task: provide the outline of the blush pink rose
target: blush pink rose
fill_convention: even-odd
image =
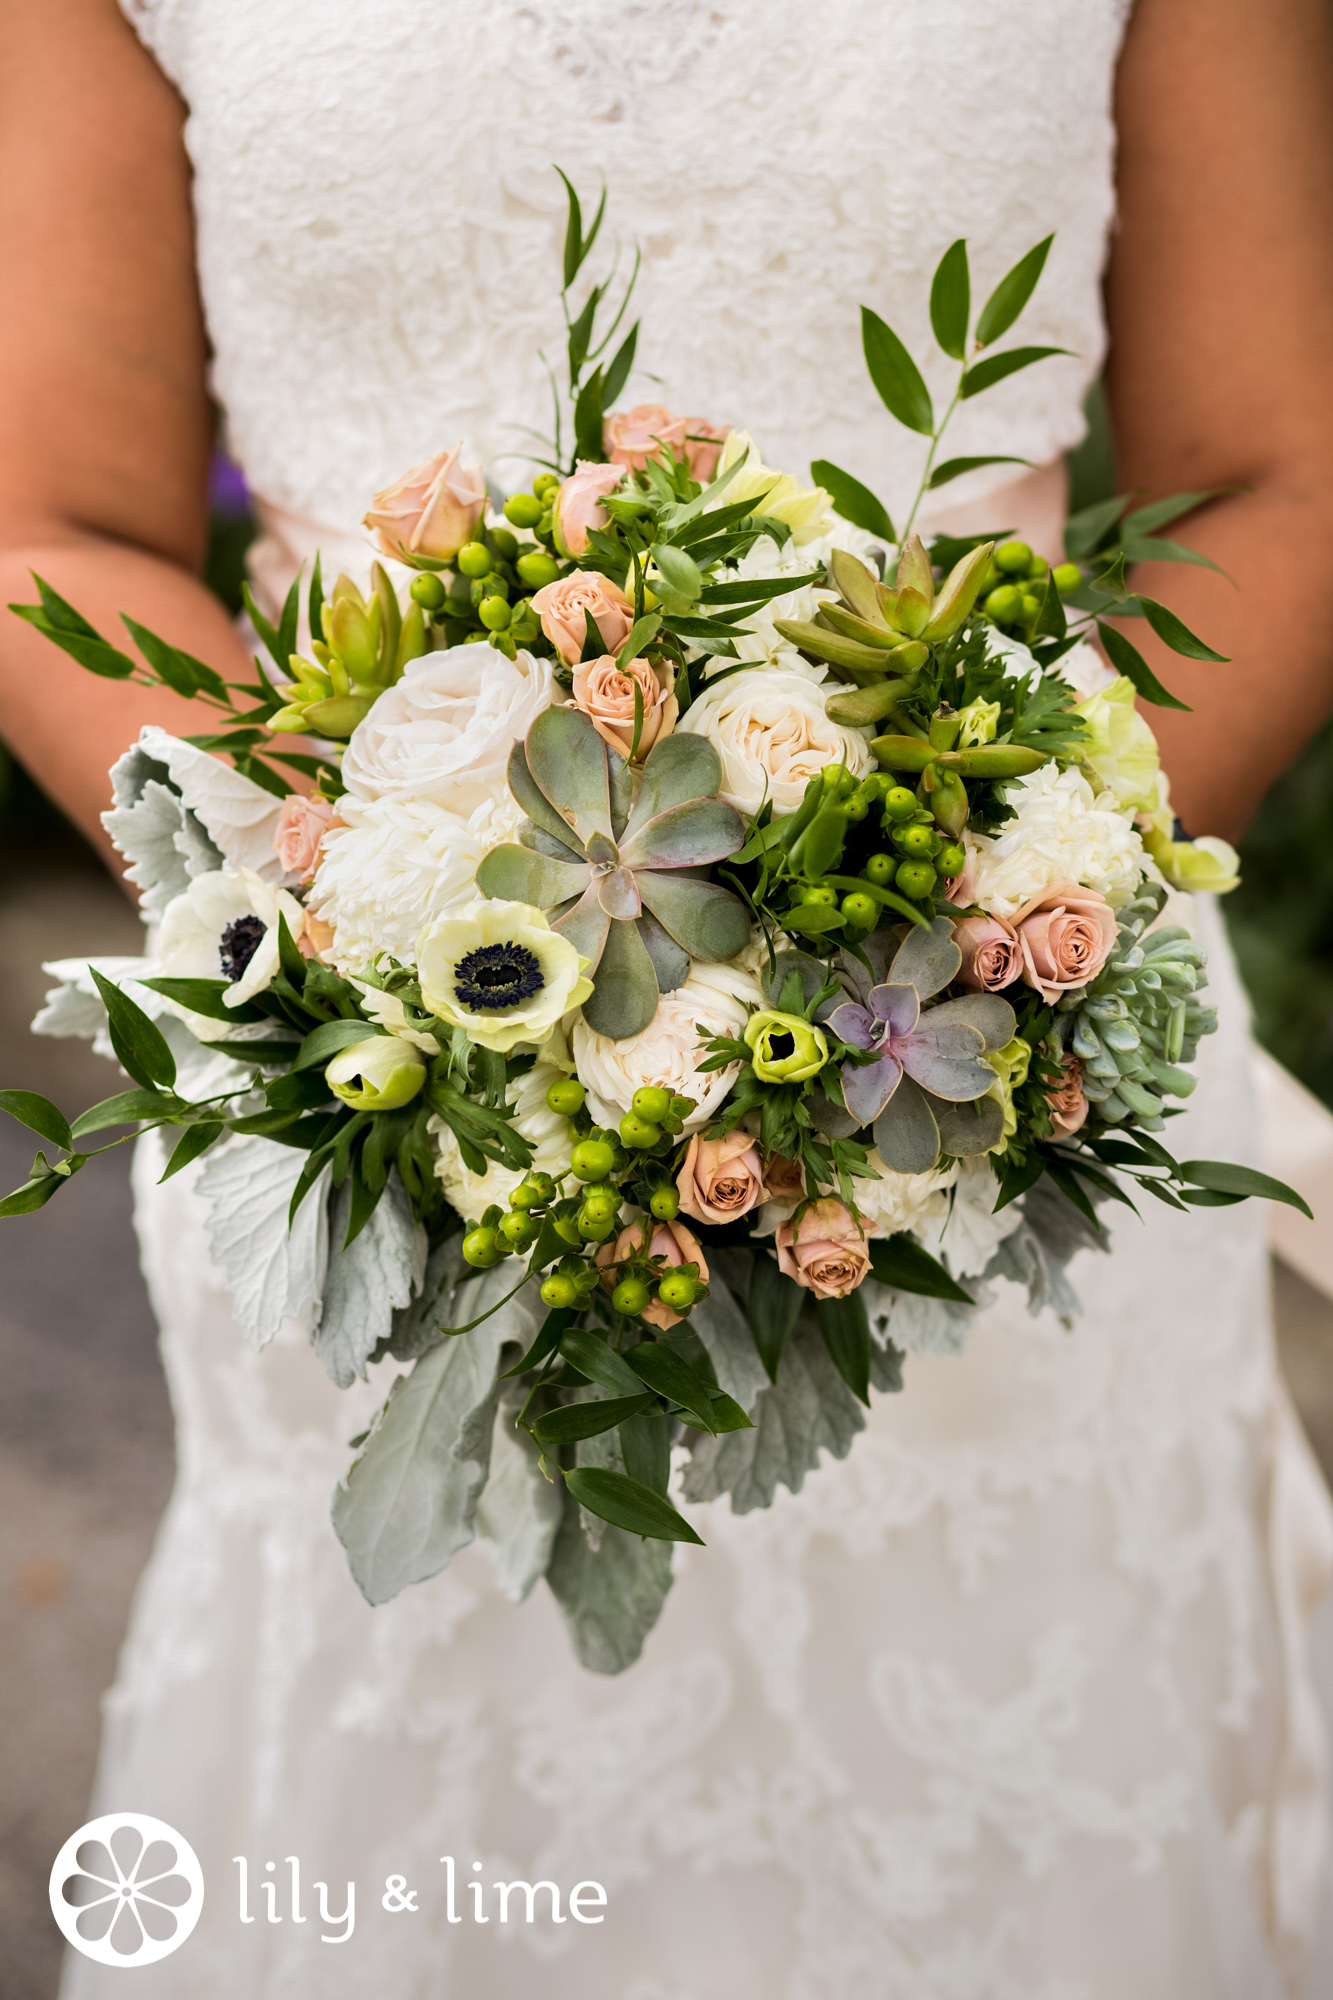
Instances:
[[[1108,957],[1117,935],[1117,918],[1103,896],[1065,880],[1054,884],[1040,897],[1022,908],[1013,919],[1024,961],[1023,978],[1049,1002],[1067,991],[1084,986],[1096,976]]]
[[[810,1205],[796,1225],[789,1221],[778,1226],[775,1242],[780,1271],[819,1298],[845,1298],[861,1284],[872,1268],[864,1234],[842,1202],[826,1197]]]
[[[610,518],[601,503],[605,496],[623,483],[626,469],[619,465],[579,460],[572,475],[564,481],[556,493],[553,509],[554,532],[557,545],[566,556],[577,557],[587,550],[591,530],[604,528]]]
[[[624,643],[634,622],[633,604],[615,583],[593,572],[577,571],[542,587],[531,599],[546,635],[567,665],[580,662],[586,635],[586,615],[592,616],[608,653],[614,655]]]
[[[307,911],[302,935],[297,941],[299,952],[304,959],[325,958],[335,941],[335,928]]]
[[[676,1182],[682,1211],[697,1222],[719,1224],[739,1219],[768,1197],[755,1139],[741,1130],[714,1141],[692,1136]]]
[[[485,479],[479,468],[460,465],[461,445],[411,469],[395,483],[377,494],[363,524],[372,529],[381,554],[409,563],[419,556],[447,563],[471,537],[483,513],[486,497]]]
[[[1084,1125],[1090,1107],[1082,1087],[1083,1064],[1080,1058],[1070,1055],[1063,1059],[1061,1083],[1047,1091],[1047,1100],[1051,1115],[1053,1136],[1063,1138],[1072,1137]]]
[[[642,659],[635,659],[622,671],[610,654],[593,661],[580,662],[573,670],[572,704],[586,713],[603,739],[627,759],[634,739],[634,687],[637,682],[643,703],[643,720],[634,762],[641,762],[658,740],[672,733],[679,711],[668,668],[660,673]]]
[[[636,471],[641,470],[650,458],[685,450],[687,420],[658,405],[639,405],[626,412],[612,412],[604,420],[603,443],[611,464]]]
[[[685,423],[685,434],[684,446],[691,478],[706,485],[713,479],[722,448],[732,426],[716,426],[701,418],[686,418]]]
[[[954,941],[962,952],[962,963],[957,977],[960,983],[973,992],[998,992],[1024,975],[1024,961],[1016,933],[1011,925],[998,917],[965,918],[954,926]]]
[[[606,1289],[613,1290],[618,1281],[617,1268],[632,1258],[662,1258],[666,1266],[674,1268],[687,1264],[697,1265],[699,1279],[706,1284],[710,1275],[698,1239],[678,1218],[663,1223],[646,1219],[622,1229],[613,1243],[608,1241],[599,1247],[595,1260],[601,1272],[601,1282]],[[681,1316],[654,1298],[641,1315],[644,1321],[664,1331],[680,1323]]]
[[[274,838],[274,849],[285,871],[307,881],[313,877],[318,862],[321,840],[337,819],[335,807],[323,798],[292,793],[283,801]]]

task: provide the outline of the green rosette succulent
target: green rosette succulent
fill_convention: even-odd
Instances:
[[[1120,913],[1116,949],[1085,993],[1067,996],[1058,1004],[1061,1044],[1083,1061],[1083,1093],[1106,1120],[1116,1124],[1130,1117],[1147,1130],[1161,1130],[1164,1098],[1190,1096],[1198,1079],[1180,1064],[1193,1061],[1200,1037],[1216,1030],[1217,1011],[1196,998],[1206,981],[1206,956],[1182,926],[1146,930],[1160,911],[1166,894],[1158,884],[1148,884]]]
[[[576,707],[552,705],[535,718],[523,745],[515,744],[508,767],[510,790],[528,815],[519,842],[493,849],[478,870],[478,886],[487,897],[523,902],[551,913],[552,927],[570,940],[587,961],[595,992],[582,1008],[587,1024],[612,1040],[641,1033],[656,1013],[659,995],[684,983],[691,959],[718,961],[734,957],[749,940],[749,918],[739,897],[703,878],[700,871],[734,853],[745,841],[741,816],[716,796],[721,782],[720,759],[710,743],[692,734],[671,735],[655,744],[637,778]]]
[[[322,636],[312,635],[312,661],[294,653],[288,661],[295,680],[280,689],[286,705],[269,718],[266,727],[277,732],[309,732],[331,739],[348,739],[381,694],[400,679],[408,663],[430,649],[423,607],[414,601],[404,615],[386,571],[378,561],[372,565],[373,589],[367,599],[347,575],[339,575],[330,600],[321,606]]]

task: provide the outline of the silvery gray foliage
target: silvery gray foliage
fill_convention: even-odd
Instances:
[[[517,1430],[515,1420],[527,1391],[515,1383],[502,1394],[495,1415],[489,1475],[476,1510],[476,1533],[485,1542],[498,1587],[513,1603],[521,1603],[547,1569],[562,1512],[561,1482],[549,1480],[539,1467],[539,1449],[528,1434]]]
[[[588,1670],[609,1675],[621,1672],[638,1660],[647,1636],[657,1622],[672,1582],[672,1543],[643,1539],[604,1522],[600,1548],[592,1550],[580,1524],[580,1507],[563,1487],[563,1512],[546,1578],[563,1612],[578,1660]]]
[[[768,1376],[758,1355],[744,1310],[737,1300],[747,1296],[753,1253],[742,1249],[723,1249],[710,1251],[711,1296],[694,1307],[688,1321],[689,1330],[699,1338],[711,1361],[719,1387],[732,1397],[751,1416],[759,1397],[769,1386]]]
[[[436,1574],[475,1537],[478,1503],[488,1478],[499,1389],[496,1378],[502,1347],[510,1340],[529,1346],[543,1309],[531,1283],[471,1331],[439,1342],[395,1380],[388,1399],[333,1502],[333,1525],[346,1549],[353,1576],[370,1604],[384,1603],[408,1585]],[[513,1273],[501,1266],[464,1288],[474,1317],[503,1297]]]
[[[452,1322],[453,1295],[466,1268],[462,1256],[462,1230],[456,1230],[430,1251],[419,1293],[409,1304],[394,1311],[389,1336],[379,1344],[369,1358],[376,1362],[387,1356],[404,1363],[416,1360],[445,1337],[445,1331]],[[471,1312],[459,1314],[464,1323],[475,1315]]]
[[[126,877],[139,888],[144,921],[159,919],[169,902],[188,889],[191,878],[224,867],[223,857],[200,820],[186,805],[177,786],[172,783],[168,765],[136,744],[111,769],[114,805],[101,819],[116,848],[131,862]]]
[[[899,1351],[957,1356],[965,1351],[971,1323],[977,1308],[990,1302],[975,1282],[970,1279],[965,1283],[975,1302],[974,1306],[899,1291],[867,1279],[862,1288],[876,1345],[872,1350],[872,1385],[882,1387],[875,1374],[876,1355],[887,1352],[886,1342]],[[892,1386],[901,1387],[900,1377]]]
[[[624,1474],[626,1470],[619,1432],[611,1430],[577,1441],[574,1448],[576,1466],[601,1468]],[[596,1552],[601,1548],[603,1538],[611,1532],[611,1527],[603,1518],[579,1506],[578,1510],[583,1534],[591,1551]],[[574,1402],[596,1400],[606,1392],[590,1384],[586,1389],[575,1391],[571,1398]]]
[[[249,868],[272,883],[287,880],[273,845],[282,802],[227,763],[155,726],[142,729],[138,743],[114,767],[114,810],[132,808],[149,779],[175,791],[220,858],[218,865]]]
[[[1080,1302],[1065,1272],[1073,1256],[1086,1249],[1109,1250],[1109,1239],[1104,1231],[1093,1229],[1072,1203],[1049,1182],[1042,1179],[1022,1197],[1023,1223],[999,1245],[983,1277],[1006,1276],[1027,1287],[1029,1310],[1034,1316],[1050,1306],[1069,1329],[1080,1311]],[[1097,1190],[1088,1190],[1095,1202],[1098,1198]]]
[[[802,1316],[786,1345],[775,1381],[756,1398],[751,1429],[700,1438],[684,1471],[681,1490],[688,1501],[708,1501],[730,1491],[733,1512],[744,1513],[771,1505],[779,1484],[799,1493],[807,1473],[817,1467],[821,1448],[840,1460],[847,1455],[856,1434],[865,1427],[865,1411],[835,1369],[814,1320]]]
[[[329,1252],[328,1192],[331,1169],[326,1170],[297,1213],[289,1233],[288,1208],[294,1187],[306,1161],[305,1154],[258,1137],[228,1137],[204,1158],[196,1190],[209,1207],[207,1226],[213,1257],[226,1282],[236,1316],[253,1346],[261,1348],[274,1338],[285,1318],[298,1320],[310,1337],[315,1337],[324,1292]]]
[[[426,1269],[428,1242],[424,1227],[414,1219],[408,1195],[395,1168],[369,1220],[347,1249],[342,1248],[350,1212],[352,1189],[350,1179],[335,1195],[330,1205],[330,1247],[320,1320],[313,1337],[315,1349],[330,1377],[339,1388],[347,1388],[358,1376],[364,1379],[369,1358],[392,1333],[394,1312],[408,1306],[421,1289]]]

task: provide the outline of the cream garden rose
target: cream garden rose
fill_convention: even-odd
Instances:
[[[661,996],[655,1018],[638,1035],[616,1042],[594,1032],[581,1017],[573,1026],[571,1042],[578,1077],[588,1091],[589,1108],[600,1126],[613,1126],[630,1110],[635,1089],[654,1084],[696,1100],[696,1109],[685,1121],[685,1132],[693,1132],[717,1112],[739,1070],[738,1064],[702,1076],[697,1073],[701,1039],[719,1035],[740,1037],[752,1008],[762,1006],[762,993],[756,978],[735,965],[695,963],[682,987]]]
[[[731,675],[706,687],[676,727],[703,736],[713,744],[722,762],[721,796],[742,814],[755,814],[767,798],[778,815],[795,812],[810,778],[829,765],[843,763],[854,776],[862,777],[875,767],[867,732],[838,725],[827,717],[825,689],[812,671],[794,665],[775,668],[758,668]]]
[[[353,799],[435,804],[463,817],[507,794],[507,763],[514,743],[553,698],[552,663],[519,651],[513,662],[485,645],[464,645],[421,657],[409,665],[401,680],[383,694],[351,737],[342,764],[342,777]]]

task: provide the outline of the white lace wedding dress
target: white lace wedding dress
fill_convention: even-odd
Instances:
[[[136,1976],[144,2000],[518,2000],[1041,2000],[1269,2000],[1330,1991],[1321,1720],[1306,1669],[1304,1621],[1329,1571],[1329,1511],[1273,1370],[1262,1215],[1248,1208],[1117,1221],[1115,1256],[1074,1265],[1087,1314],[1069,1335],[1001,1283],[965,1357],[911,1356],[903,1396],[878,1399],[864,1435],[766,1513],[699,1512],[708,1550],[682,1552],[664,1616],[635,1669],[610,1681],[580,1670],[544,1586],[520,1609],[500,1597],[480,1546],[378,1612],[361,1602],[329,1525],[329,1495],[389,1375],[341,1396],[297,1345],[250,1352],[233,1322],[185,1176],[159,1191],[140,1159],[140,1226],[180,1430],[180,1479],[140,1592],[108,1719],[97,1806],[157,1813],[194,1842],[209,1884],[201,1927],[179,1954]],[[920,448],[879,409],[859,355],[857,305],[873,304],[924,354],[929,271],[950,239],[968,236],[979,290],[1049,229],[1059,234],[1021,338],[1075,350],[966,408],[951,449],[1018,452],[1046,467],[1080,435],[1080,397],[1102,354],[1098,277],[1112,207],[1110,89],[1125,7],[1116,0],[526,0],[126,0],[137,28],[189,101],[203,285],[232,445],[261,497],[269,531],[257,568],[275,586],[314,548],[365,567],[355,525],[372,488],[464,433],[493,461],[547,417],[533,350],[558,345],[559,162],[586,192],[607,172],[613,227],[644,246],[640,397],[752,426],[770,461],[801,473],[816,452],[849,467],[899,507],[915,480]],[[1214,914],[1206,911],[1223,1030],[1202,1050],[1203,1083],[1177,1134],[1188,1155],[1251,1155],[1245,1012]],[[463,1879],[598,1880],[610,1898],[603,1925],[445,1922],[443,1854]],[[307,1881],[358,1882],[356,1933],[336,1947],[285,1914],[289,1854]],[[1050,544],[1060,475],[1040,474],[978,510]],[[238,1922],[235,1855],[258,1883],[276,1862],[282,1924]],[[72,1960],[65,2000],[120,1995],[116,1978]],[[389,1874],[417,1893],[415,1914],[382,1907]],[[976,515],[993,472],[954,490]]]

